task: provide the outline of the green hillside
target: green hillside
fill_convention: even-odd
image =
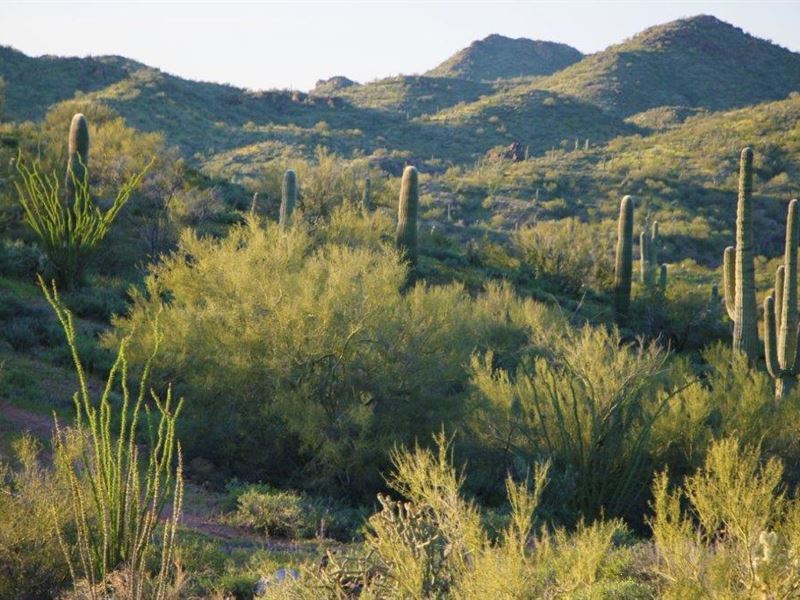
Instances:
[[[492,34],[483,39],[474,42],[426,73],[427,76],[463,79],[474,81],[490,81],[501,79],[552,74],[580,60],[583,56],[578,50],[565,44],[521,38],[515,39],[496,34]]]
[[[536,86],[541,89],[573,96],[595,104],[614,114],[629,116],[659,106],[676,106],[699,107],[716,110],[748,105],[767,100],[777,100],[800,88],[800,55],[749,34],[712,16],[698,16],[653,27],[622,43],[590,56],[570,67],[537,82]]]
[[[49,106],[63,100],[72,98],[76,92],[90,92],[99,90],[127,78],[134,72],[143,67],[140,63],[117,56],[89,57],[84,58],[44,56],[35,58],[26,55],[10,47],[0,45],[0,75],[7,83],[4,111],[7,116],[13,119],[39,119],[43,117]]]

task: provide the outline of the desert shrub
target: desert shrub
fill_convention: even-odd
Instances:
[[[274,489],[264,485],[253,484],[249,485],[229,487],[229,494],[235,493],[235,510],[227,516],[227,520],[235,525],[247,527],[257,530],[268,536],[278,536],[292,538],[308,538],[319,536],[348,541],[357,536],[358,529],[362,526],[365,515],[363,509],[352,508],[331,498],[313,497],[301,492]]]
[[[13,455],[16,465],[0,460],[0,597],[30,600],[57,596],[70,582],[70,572],[54,532],[57,525],[72,540],[74,527],[68,507],[69,481],[63,470],[48,468],[42,458],[40,444],[31,437],[25,436],[15,442]],[[80,452],[79,440],[71,434],[65,441],[64,452],[74,457]]]
[[[712,443],[701,470],[686,479],[682,486],[671,491],[667,474],[662,472],[654,484],[653,516],[651,523],[657,555],[655,570],[661,598],[709,597],[742,598],[794,598],[800,585],[800,562],[797,551],[800,534],[800,507],[797,500],[788,498],[782,485],[782,465],[776,457],[763,461],[759,447],[741,446],[737,439],[729,438]]]
[[[793,466],[800,451],[792,424],[798,422],[798,401],[774,402],[774,383],[765,372],[751,368],[744,357],[733,352],[728,345],[718,343],[707,348],[702,354],[704,368],[702,383],[682,389],[667,406],[663,417],[654,426],[653,445],[673,476],[689,474],[702,465],[709,447],[717,440],[734,436],[747,446],[760,445],[765,451],[783,458],[789,466],[786,475],[790,482],[800,482],[800,472]],[[694,369],[686,360],[673,363],[673,377],[680,378],[679,370],[690,376]],[[798,397],[796,391],[791,398]]]
[[[357,495],[382,485],[377,469],[386,463],[387,450],[395,442],[409,442],[438,428],[442,422],[455,424],[463,415],[463,397],[467,376],[463,367],[493,318],[477,309],[460,286],[426,287],[421,284],[401,294],[407,270],[394,249],[368,240],[365,245],[329,243],[324,225],[318,223],[311,234],[301,222],[287,231],[252,219],[221,240],[203,239],[186,232],[178,251],[150,270],[145,293],[134,293],[131,313],[116,322],[119,333],[133,332],[131,360],[141,365],[147,334],[142,324],[166,300],[161,320],[171,333],[164,350],[176,359],[168,370],[155,370],[176,382],[191,400],[185,414],[189,453],[207,457],[222,467],[251,478],[325,492]],[[342,229],[334,225],[329,234],[338,241]]]
[[[115,314],[122,314],[127,307],[124,294],[120,288],[97,282],[97,285],[77,289],[68,294],[65,299],[73,313],[79,317],[103,322],[107,322]]]
[[[585,287],[600,289],[607,285],[613,273],[613,265],[611,261],[613,242],[612,236],[613,230],[609,223],[587,224],[574,217],[550,221],[541,221],[515,232],[513,238],[515,247],[521,261],[523,270],[530,273],[534,277],[552,281],[565,294],[575,294]]]
[[[267,198],[272,200],[269,212],[276,215],[280,197],[281,183],[285,170],[290,168],[296,172],[298,184],[298,205],[307,219],[313,220],[329,216],[335,207],[345,204],[356,206],[360,204],[364,187],[364,178],[369,175],[371,182],[371,202],[373,206],[396,206],[399,185],[389,182],[381,170],[370,166],[366,159],[347,160],[323,147],[318,147],[312,160],[269,161],[264,169],[264,174],[258,186]]]
[[[653,344],[623,344],[617,331],[587,326],[577,330],[567,327],[559,332],[544,332],[538,337],[544,342],[538,352],[524,358],[516,369],[496,369],[492,352],[472,357],[472,385],[475,391],[475,424],[472,429],[486,447],[495,449],[494,460],[502,460],[510,470],[541,457],[553,460],[552,475],[558,479],[560,493],[555,503],[561,510],[561,518],[574,519],[580,514],[593,519],[603,513],[610,516],[627,515],[644,502],[652,471],[651,437],[653,428],[675,391],[687,383],[682,377],[672,381],[666,375],[668,366],[666,353]]]
[[[435,449],[399,450],[393,454],[394,470],[388,482],[402,499],[379,496],[380,510],[369,519],[365,552],[343,556],[330,555],[319,569],[307,568],[303,577],[268,590],[267,598],[336,598],[351,597],[374,598],[594,598],[598,597],[647,598],[648,590],[644,578],[632,570],[631,550],[619,541],[626,536],[624,525],[617,521],[587,525],[582,524],[572,533],[562,530],[550,532],[536,524],[536,510],[547,480],[548,465],[536,465],[530,479],[521,482],[505,481],[511,511],[508,523],[498,541],[491,542],[482,526],[478,507],[460,494],[463,478],[454,467],[446,438],[439,434]]]
[[[33,279],[37,273],[41,271],[44,258],[39,249],[32,245],[28,245],[21,241],[4,239],[0,244],[0,275],[24,279]]]

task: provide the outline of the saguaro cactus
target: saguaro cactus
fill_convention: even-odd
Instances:
[[[643,230],[640,235],[640,280],[648,289],[652,289],[656,287],[662,292],[666,291],[667,277],[667,269],[666,265],[658,265],[660,246],[659,226],[658,222],[653,222],[650,234]],[[656,281],[656,272],[658,272],[658,281]]]
[[[89,157],[89,133],[87,120],[83,114],[78,113],[73,116],[70,126],[68,142],[68,162],[65,180],[65,188],[68,202],[74,202],[75,196],[75,183],[84,184],[87,173]]]
[[[364,181],[364,188],[362,197],[361,204],[362,211],[367,212],[371,211],[371,179],[367,176]]]
[[[733,344],[734,350],[745,354],[750,362],[754,364],[758,358],[757,312],[753,250],[752,189],[752,171],[753,153],[749,147],[742,149],[740,163],[736,234],[736,246],[725,249],[723,265],[726,307],[729,317],[734,321]]]
[[[624,196],[621,202],[618,222],[614,290],[614,307],[615,315],[618,320],[627,316],[630,304],[633,253],[632,249],[633,227],[633,199],[629,196]]]
[[[281,196],[281,201],[279,219],[279,225],[286,228],[291,222],[292,214],[295,206],[297,195],[296,173],[290,169],[285,172],[282,185]]]
[[[785,243],[784,264],[777,268],[774,295],[770,295],[765,301],[765,337],[764,341],[766,364],[769,373],[775,380],[775,399],[781,399],[790,391],[800,370],[800,352],[797,345],[800,340],[797,291],[798,275],[798,201],[794,198],[788,206]]]
[[[408,165],[403,172],[398,207],[398,221],[396,235],[396,247],[401,251],[412,267],[416,267],[418,259],[417,228],[418,198],[418,173],[416,168]]]

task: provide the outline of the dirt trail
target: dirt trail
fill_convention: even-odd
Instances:
[[[24,432],[29,432],[36,437],[44,440],[49,439],[52,435],[54,424],[52,416],[47,416],[14,406],[4,399],[0,399],[0,416],[10,423],[14,429]]]
[[[238,540],[253,544],[271,544],[265,538],[245,529],[216,522],[216,511],[209,505],[208,496],[201,488],[187,483],[185,493],[185,502],[180,521],[181,525],[189,529],[211,536],[229,541]],[[12,432],[29,432],[40,440],[47,441],[52,437],[54,426],[53,417],[40,414],[14,405],[0,397],[0,418],[8,423],[8,430]],[[171,517],[171,505],[167,505],[162,518],[165,519]]]

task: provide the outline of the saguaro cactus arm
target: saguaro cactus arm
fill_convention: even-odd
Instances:
[[[780,265],[776,270],[775,277],[775,285],[774,289],[775,301],[777,308],[775,316],[776,318],[776,324],[779,330],[780,330],[782,316],[785,270],[784,265]]]
[[[723,257],[723,287],[726,310],[728,315],[731,320],[735,320],[735,254],[736,250],[732,245],[725,249]]]

